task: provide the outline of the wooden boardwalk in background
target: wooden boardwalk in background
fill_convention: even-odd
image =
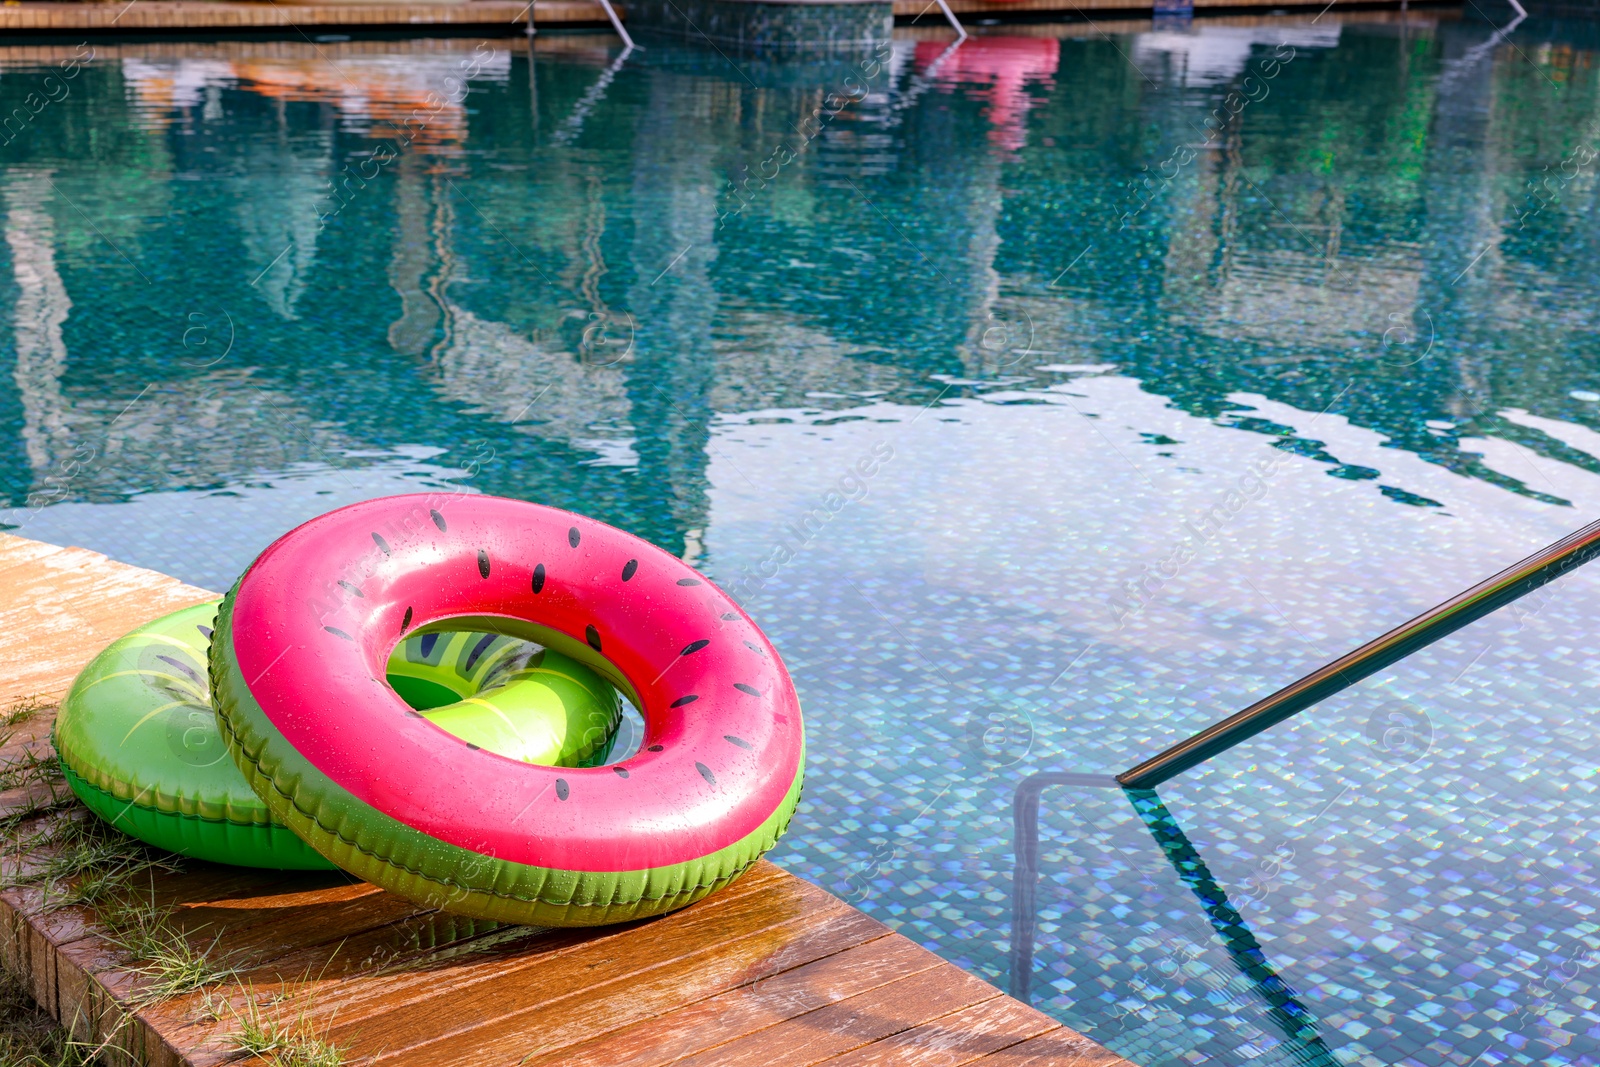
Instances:
[[[453,2],[385,2],[381,0],[269,0],[260,3],[235,0],[138,0],[130,4],[107,2],[72,3],[23,0],[0,4],[0,33],[109,34],[133,35],[154,32],[258,33],[277,30],[295,38],[304,30],[406,30],[425,35],[431,27],[443,32],[474,31],[507,35],[524,33],[531,10],[536,27],[607,25],[607,17],[598,0],[540,0],[534,5],[514,0],[457,0]],[[1057,14],[1069,19],[1104,13],[1137,14],[1154,11],[1150,0],[947,0],[957,15],[1002,18],[1009,14],[1040,15]],[[1321,5],[1282,0],[1193,0],[1196,11],[1241,8],[1319,10]],[[892,0],[894,17],[916,23],[943,22],[934,0]],[[620,0],[614,5],[625,22],[628,4]],[[1379,0],[1378,6],[1399,8],[1399,0],[1386,4]]]
[[[505,35],[524,34],[532,6],[515,0],[463,0],[440,2],[307,2],[303,0],[269,0],[265,2],[238,2],[234,0],[138,0],[130,4],[103,2],[26,2],[0,5],[0,32],[127,34],[157,31],[250,32],[279,30],[294,36],[299,29],[411,30],[424,33],[430,26],[449,31],[497,29]],[[606,24],[607,18],[599,0],[540,0],[535,10],[535,25]]]
[[[251,1012],[344,1047],[346,1064],[382,1063],[415,1067],[550,1067],[554,1065],[775,1067],[901,1065],[924,1067],[1109,1067],[1126,1061],[932,954],[824,891],[764,861],[722,893],[660,919],[578,931],[496,925],[431,911],[343,875],[260,872],[189,861],[181,871],[148,873],[148,890],[192,943],[235,974],[203,990],[149,1003],[149,981],[107,937],[90,908],[46,908],[41,889],[26,884],[0,891],[0,957],[44,1006],[84,1041],[115,1041],[109,1060],[169,1067],[245,1061],[233,1038]],[[0,708],[31,698],[48,705],[0,747],[6,766],[48,750],[51,709],[86,660],[127,629],[212,594],[93,553],[0,535]],[[37,782],[0,793],[0,815],[21,811],[48,786]],[[11,875],[42,857],[11,851],[4,864]],[[73,817],[69,809],[33,821]]]

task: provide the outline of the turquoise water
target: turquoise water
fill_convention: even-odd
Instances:
[[[807,710],[812,759],[803,808],[774,857],[959,964],[1010,988],[1013,791],[1031,773],[1119,771],[1600,514],[1600,244],[1594,211],[1600,95],[1594,27],[1524,22],[1502,37],[1470,13],[995,30],[956,49],[906,30],[879,53],[792,62],[652,42],[625,57],[603,36],[497,40],[96,45],[2,50],[0,310],[0,520],[25,536],[86,546],[220,590],[274,535],[353,499],[448,484],[578,509],[667,546],[734,592],[783,652]],[[1582,571],[1163,788],[1158,804],[1083,785],[1043,793],[1033,1003],[1140,1063],[1403,1064],[1595,1063],[1600,1058],[1595,843],[1597,571]]]

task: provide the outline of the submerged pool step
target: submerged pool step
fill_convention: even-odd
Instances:
[[[558,1064],[705,1065],[912,1064],[993,1067],[1110,1067],[1128,1062],[904,938],[838,898],[764,861],[723,892],[660,919],[603,928],[551,931],[481,922],[429,910],[338,873],[258,871],[198,862],[140,873],[175,932],[232,975],[200,990],[153,999],[151,976],[116,946],[91,908],[52,906],[41,883],[25,877],[49,856],[50,845],[19,854],[14,841],[5,854],[7,889],[0,891],[0,960],[78,1040],[107,1044],[107,1063],[200,1067],[239,1061],[238,1036],[248,1023],[342,1046],[346,1063],[551,1067]],[[40,708],[0,745],[0,771],[48,756],[52,710],[80,668],[105,645],[136,625],[215,594],[89,552],[0,535],[0,654],[6,663],[0,710],[30,700]],[[52,784],[38,777],[0,794],[0,817],[48,807]],[[35,814],[14,831],[24,841],[75,815],[70,808]]]

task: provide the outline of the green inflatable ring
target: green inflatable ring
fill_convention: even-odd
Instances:
[[[128,633],[99,654],[76,679],[58,713],[52,737],[70,788],[97,815],[141,841],[187,856],[236,865],[278,869],[335,869],[273,816],[230,757],[218,729],[207,674],[208,650],[220,600],[177,611]],[[521,761],[581,767],[605,760],[622,710],[616,690],[587,666],[524,641],[489,633],[448,632],[409,637],[395,648],[386,667],[389,682],[406,701],[441,728],[468,743]]]

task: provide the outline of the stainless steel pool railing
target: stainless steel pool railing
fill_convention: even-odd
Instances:
[[[1152,791],[1154,787],[1342,690],[1406,656],[1537,589],[1600,555],[1600,521],[1595,521],[1228,718],[1119,775],[1066,772],[1037,772],[1018,783],[1013,799],[1014,855],[1010,958],[1011,995],[1026,1002],[1031,999],[1038,876],[1038,814],[1042,790],[1055,786],[1125,789],[1183,879],[1207,903],[1207,915],[1231,928],[1244,926],[1229,909],[1215,910],[1225,898]],[[1299,1003],[1279,1000],[1283,992],[1271,972],[1253,973],[1260,947],[1247,937],[1237,946],[1224,937],[1251,965],[1246,969],[1285,1026],[1301,1027]],[[1306,1053],[1319,1060],[1320,1042],[1313,1041]]]
[[[1043,772],[1028,776],[1017,786],[1013,803],[1014,836],[1014,857],[1010,949],[1010,972],[1011,996],[1030,1004],[1036,920],[1036,899],[1038,879],[1038,810],[1042,791],[1050,786],[1076,785],[1100,788],[1118,788],[1114,776],[1067,772]]]
[[[1548,546],[1229,717],[1116,776],[1116,782],[1126,789],[1151,789],[1333,695],[1397,661],[1542,586],[1600,555],[1600,521],[1596,521]]]

